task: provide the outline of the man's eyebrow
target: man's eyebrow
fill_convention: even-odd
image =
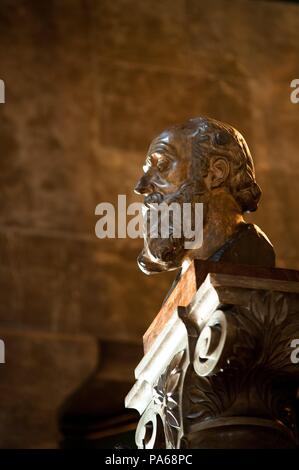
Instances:
[[[177,154],[176,148],[171,144],[163,142],[157,142],[152,145],[149,150],[146,158],[150,158],[154,153],[164,154],[163,155],[171,159],[175,159],[174,158]]]

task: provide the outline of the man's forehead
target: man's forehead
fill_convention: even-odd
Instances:
[[[149,156],[155,153],[167,155],[168,154],[174,157],[179,155],[179,145],[182,137],[178,131],[171,130],[167,130],[162,133],[158,136],[152,141],[148,150],[147,155]]]

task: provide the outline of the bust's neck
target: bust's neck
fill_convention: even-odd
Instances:
[[[218,189],[212,191],[209,195],[207,205],[204,209],[204,213],[207,211],[204,222],[203,233],[203,242],[200,248],[189,251],[186,258],[190,261],[195,258],[207,259],[221,247],[235,232],[240,224],[245,223],[240,208],[232,196],[228,192],[223,189]]]

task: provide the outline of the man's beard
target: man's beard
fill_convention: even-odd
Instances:
[[[190,182],[183,184],[176,193],[172,193],[168,195],[163,195],[158,192],[154,192],[145,197],[144,202],[145,206],[144,235],[144,247],[137,260],[140,269],[147,274],[155,273],[177,269],[181,266],[184,258],[189,250],[186,250],[185,245],[186,240],[184,232],[180,237],[175,236],[174,215],[170,210],[170,216],[167,214],[169,225],[169,236],[166,238],[162,237],[161,230],[161,214],[152,204],[158,205],[163,203],[169,205],[173,203],[178,203],[182,212],[183,203],[191,203],[191,224],[194,230],[194,202],[201,202],[201,198],[195,198],[193,184]],[[154,219],[156,223],[154,225],[150,223],[150,219],[153,215],[157,216]],[[180,224],[182,230],[182,220],[183,214],[181,214]],[[156,214],[151,211],[157,211]],[[155,231],[155,236],[152,235]]]

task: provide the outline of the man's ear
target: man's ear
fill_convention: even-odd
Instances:
[[[230,170],[230,166],[228,162],[225,158],[220,158],[216,157],[211,161],[209,171],[209,176],[210,188],[213,189],[222,186],[228,178]]]

